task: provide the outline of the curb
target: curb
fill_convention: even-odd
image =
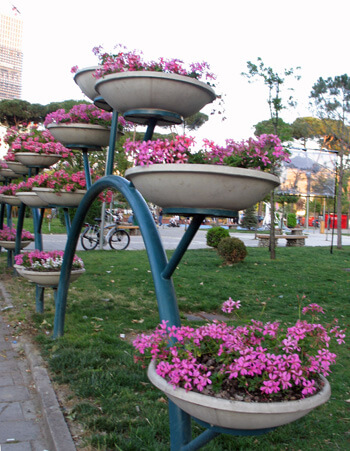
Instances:
[[[45,433],[50,446],[50,450],[55,451],[76,451],[76,448],[64,417],[59,405],[55,392],[52,387],[50,378],[44,366],[43,360],[34,346],[25,341],[19,336],[19,341],[24,349],[26,358],[28,362],[41,406],[45,428]],[[13,308],[11,298],[3,284],[0,281],[0,295],[4,300],[6,305],[5,309]]]

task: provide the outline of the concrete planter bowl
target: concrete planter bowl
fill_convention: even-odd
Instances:
[[[146,200],[166,209],[174,211],[185,209],[201,209],[222,210],[225,217],[227,211],[236,211],[246,209],[265,197],[269,192],[279,185],[278,177],[262,171],[213,165],[191,164],[155,164],[147,167],[139,166],[127,170],[125,176],[139,190]]]
[[[91,66],[78,70],[74,76],[74,80],[81,90],[90,100],[94,101],[95,98],[99,96],[98,92],[95,89],[96,78],[92,75],[99,66]]]
[[[86,190],[77,190],[73,192],[68,192],[62,191],[56,192],[50,188],[46,188],[36,187],[32,189],[39,197],[43,201],[50,205],[60,206],[65,207],[77,207],[86,193]]]
[[[48,154],[41,154],[29,152],[19,152],[15,154],[15,158],[20,162],[26,166],[30,167],[47,168],[56,163],[62,158],[60,155]]]
[[[47,128],[54,137],[60,142],[65,145],[69,145],[73,146],[76,145],[94,147],[92,146],[101,147],[106,147],[109,143],[110,129],[96,124],[73,123],[75,124],[49,124]]]
[[[148,377],[152,384],[162,391],[172,401],[184,411],[194,417],[211,425],[226,428],[240,430],[254,430],[274,428],[295,421],[304,416],[317,407],[325,403],[330,397],[331,391],[330,386],[327,380],[321,376],[324,383],[324,385],[320,392],[308,398],[294,401],[263,403],[253,402],[249,403],[229,400],[212,397],[193,392],[188,392],[181,388],[175,388],[155,372],[155,364],[153,361],[148,368]]]
[[[2,200],[3,202],[9,204],[7,205],[15,206],[19,207],[21,204],[21,200],[17,197],[15,195],[11,195],[3,194],[2,196]]]
[[[15,250],[15,241],[10,241],[0,240],[0,247],[2,247],[8,250]],[[21,243],[20,248],[23,249],[28,246],[33,242],[31,241],[21,241]]]
[[[95,89],[105,100],[109,105],[122,114],[131,110],[159,110],[177,114],[185,118],[194,114],[201,110],[205,105],[214,101],[216,97],[214,90],[207,84],[190,77],[176,74],[169,74],[160,72],[144,71],[132,71],[107,75],[96,82]]]
[[[15,161],[7,161],[8,168],[12,170],[15,174],[23,175],[27,175],[28,173],[28,167],[19,162]]]
[[[45,272],[28,270],[24,267],[20,265],[15,264],[14,267],[20,275],[30,281],[42,286],[58,286],[59,282],[60,275],[60,271],[49,271]],[[85,271],[85,269],[77,269],[71,271],[70,282],[73,282],[79,278]]]
[[[32,191],[33,192],[17,192],[16,195],[20,200],[22,202],[28,206],[30,207],[39,208],[47,207],[49,204],[40,199],[40,198],[36,193]]]

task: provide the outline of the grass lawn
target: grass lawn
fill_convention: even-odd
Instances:
[[[148,451],[169,450],[169,430],[166,398],[148,382],[146,371],[133,362],[132,338],[137,334],[154,328],[159,321],[151,273],[145,251],[115,252],[96,251],[78,253],[84,260],[88,272],[70,286],[64,337],[55,341],[51,337],[54,314],[53,295],[51,289],[45,292],[45,314],[34,314],[35,294],[33,285],[22,279],[12,277],[12,271],[6,268],[6,253],[0,254],[0,278],[13,298],[15,309],[6,312],[6,319],[19,333],[30,334],[41,349],[42,354],[48,363],[52,378],[65,394],[65,412],[69,422],[84,431],[77,446],[79,450],[144,450]],[[317,303],[325,309],[324,322],[337,317],[341,328],[348,327],[350,319],[350,248],[329,252],[327,247],[277,248],[277,260],[270,260],[267,248],[249,248],[246,261],[232,267],[225,267],[213,249],[191,250],[186,253],[174,275],[174,280],[181,316],[184,323],[189,323],[186,318],[189,313],[203,312],[220,313],[220,305],[230,297],[241,300],[240,320],[259,319],[266,321],[279,321],[287,324],[294,323],[298,314],[297,295],[306,295],[308,301]],[[337,348],[338,361],[328,379],[332,388],[331,400],[297,422],[281,427],[266,435],[255,437],[220,436],[204,447],[206,451],[229,450],[350,450],[350,365],[348,340],[346,344]],[[193,434],[197,435],[202,429],[194,423]]]

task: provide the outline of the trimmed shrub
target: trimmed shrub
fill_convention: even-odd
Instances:
[[[296,215],[295,213],[288,213],[287,218],[287,227],[291,228],[295,228],[297,224],[297,220]]]
[[[229,233],[228,229],[225,229],[221,227],[214,227],[210,229],[209,229],[206,236],[206,241],[207,245],[212,247],[217,248],[219,243],[222,239],[230,236]]]
[[[223,258],[226,264],[232,264],[237,263],[244,260],[247,254],[247,250],[245,244],[240,239],[232,237],[228,237],[222,239],[219,243],[217,250],[218,254]]]

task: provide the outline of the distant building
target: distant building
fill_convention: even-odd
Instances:
[[[4,8],[0,8],[0,100],[7,99],[17,99],[21,98],[22,80],[22,67],[23,59],[22,44],[23,22],[20,18],[20,14],[18,10],[14,5],[7,10]]]

